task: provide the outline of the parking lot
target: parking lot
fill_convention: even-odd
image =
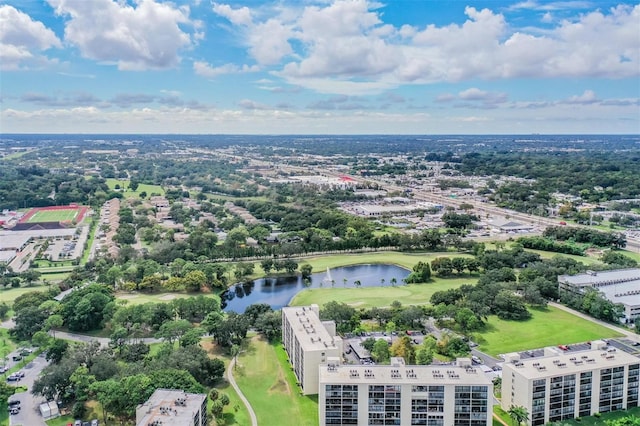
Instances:
[[[17,409],[18,404],[21,408],[14,414],[10,414],[10,426],[18,425],[27,426],[47,426],[39,411],[39,404],[45,401],[40,397],[36,397],[30,393],[32,387],[34,382],[40,374],[42,370],[48,363],[42,354],[26,364],[20,370],[20,376],[18,379],[6,382],[9,383],[27,387],[27,391],[17,393],[10,397],[10,401],[19,401],[19,404],[14,403]],[[9,362],[6,367],[11,368],[23,361],[13,361],[13,356],[18,354],[17,351],[9,354]]]

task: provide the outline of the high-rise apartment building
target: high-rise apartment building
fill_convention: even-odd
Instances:
[[[341,358],[343,346],[342,339],[336,335],[335,323],[330,321],[323,322],[319,318],[319,309],[318,305],[298,307],[282,307],[282,340],[295,374],[302,389],[303,395],[318,394],[318,368],[320,364],[326,363],[328,358],[333,357]]]
[[[502,408],[508,410],[512,405],[525,407],[529,414],[529,425],[536,426],[563,420],[637,407],[640,381],[640,358],[614,348],[609,348],[603,341],[593,341],[591,350],[579,351],[561,351],[554,348],[546,348],[544,356],[522,359],[516,354],[507,354],[502,373]]]
[[[319,409],[320,425],[356,425],[360,426],[379,425],[467,426],[490,426],[492,422],[492,409],[493,387],[491,380],[479,369],[472,367],[469,359],[461,359],[454,365],[405,366],[403,358],[392,358],[391,365],[340,365],[340,359],[332,359],[320,367],[319,386]]]

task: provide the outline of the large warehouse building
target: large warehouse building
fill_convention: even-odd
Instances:
[[[595,288],[604,294],[607,299],[614,303],[624,305],[624,321],[627,323],[633,323],[640,315],[640,269],[635,268],[633,269],[625,269],[605,271],[587,271],[587,273],[574,275],[564,275],[558,276],[558,280],[561,290],[576,292],[581,292],[588,287]]]

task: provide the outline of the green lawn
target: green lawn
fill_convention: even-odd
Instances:
[[[464,278],[450,278],[444,279],[436,278],[432,283],[391,286],[389,283],[382,287],[342,288],[342,283],[336,283],[334,287],[311,289],[306,289],[298,293],[288,305],[295,306],[301,306],[315,303],[321,306],[330,301],[342,302],[358,308],[363,307],[369,308],[374,307],[390,306],[393,301],[397,300],[406,305],[430,304],[430,298],[435,292],[459,287],[464,284],[475,284],[478,276],[468,276]]]
[[[154,185],[144,184],[140,183],[136,191],[132,191],[128,188],[129,184],[129,180],[125,179],[120,179],[110,178],[106,179],[106,183],[110,189],[114,190],[116,185],[119,185],[121,191],[124,189],[123,195],[125,199],[132,198],[139,198],[141,192],[146,192],[149,197],[152,193],[157,194],[164,195],[165,193],[164,189],[159,185]]]
[[[382,252],[349,254],[329,255],[302,259],[298,262],[308,263],[312,265],[314,271],[324,271],[327,267],[331,268],[343,266],[362,264],[393,264],[410,269],[420,261],[429,262],[438,257],[448,256],[449,257],[470,257],[472,256],[453,252],[425,253],[406,253],[391,251]]]
[[[224,426],[242,426],[250,424],[250,419],[248,411],[236,392],[227,380],[218,382],[215,387],[219,392],[228,395],[230,402],[223,410]],[[201,340],[201,346],[206,350],[210,357],[216,357],[222,359],[227,367],[231,359],[227,350],[221,348],[213,343],[211,338],[208,337]],[[153,345],[151,345],[153,353],[154,350]]]
[[[204,293],[200,292],[196,293],[166,293],[168,292],[150,294],[142,293],[135,293],[124,292],[116,294],[116,299],[127,301],[127,304],[135,305],[140,304],[148,303],[150,302],[155,303],[168,302],[177,298],[183,298],[194,297],[202,295],[202,296],[219,298],[218,294],[210,293]]]
[[[47,291],[47,286],[39,286],[35,285],[30,287],[9,288],[1,289],[0,292],[0,302],[5,302],[11,305],[15,299],[21,295],[28,292],[35,291]]]
[[[554,257],[559,255],[563,257],[569,258],[586,265],[601,264],[602,262],[597,259],[593,257],[585,256],[581,256],[565,254],[540,250],[526,249],[526,251],[539,254],[543,259],[550,259]]]
[[[616,411],[603,414],[599,417],[590,416],[586,417],[581,417],[581,420],[579,422],[574,420],[564,420],[559,423],[553,423],[550,425],[567,426],[606,426],[606,420],[612,420],[617,419],[631,415],[636,417],[640,417],[640,407],[636,407],[629,410],[621,411]]]
[[[286,353],[280,344],[270,344],[260,337],[256,336],[251,339],[247,348],[239,357],[239,366],[234,373],[234,377],[256,413],[259,425],[277,424],[283,426],[314,426],[318,424],[318,415],[317,396],[302,396],[286,357]]]
[[[489,319],[486,331],[474,334],[474,339],[479,345],[480,350],[491,355],[495,356],[501,353],[508,353],[528,349],[584,342],[602,338],[622,336],[622,335],[595,323],[580,318],[569,313],[553,307],[542,309],[528,308],[532,314],[532,318],[526,321],[504,321],[492,315]]]

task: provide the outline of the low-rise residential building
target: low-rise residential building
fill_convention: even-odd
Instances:
[[[638,399],[640,379],[640,359],[628,353],[610,348],[602,341],[595,341],[591,343],[592,350],[560,352],[554,348],[546,348],[543,356],[523,359],[517,354],[506,354],[502,374],[502,408],[507,411],[512,406],[521,406],[527,409],[529,416],[529,425],[538,426],[554,422],[618,410],[623,410],[638,406]]]
[[[336,335],[335,323],[331,321],[321,321],[319,317],[319,305],[282,308],[282,334],[283,344],[304,395],[318,394],[318,367],[332,357],[341,357],[343,349],[343,343],[342,338]]]
[[[168,425],[177,426],[208,426],[207,411],[207,398],[206,394],[199,394],[187,393],[181,390],[171,389],[157,389],[146,402],[140,405],[136,409],[136,426],[162,426]]]
[[[321,366],[319,374],[319,411],[320,425],[413,425],[436,426],[490,426],[492,422],[492,409],[493,387],[491,380],[480,370],[472,366],[470,359],[459,359],[455,365],[405,365],[403,358],[392,358],[391,365],[341,365],[340,360],[336,358]]]

